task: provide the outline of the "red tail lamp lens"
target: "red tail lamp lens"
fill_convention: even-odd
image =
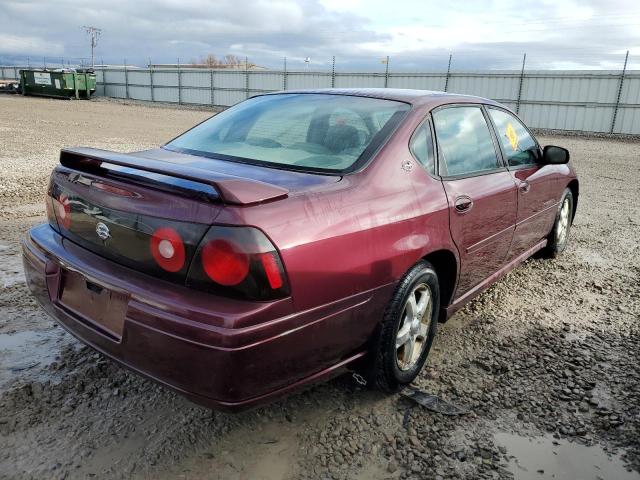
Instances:
[[[156,229],[151,238],[151,252],[157,264],[166,271],[173,272],[179,271],[183,266],[185,262],[185,248],[184,243],[180,235],[175,229],[167,227]]]
[[[243,299],[263,301],[278,299],[290,294],[282,261],[275,247],[265,234],[256,228],[247,226],[234,226],[212,225],[201,241],[188,274],[186,285],[218,294]]]
[[[220,239],[216,239],[206,244],[202,251],[202,261],[203,267],[207,275],[214,281],[221,285],[228,286],[238,285],[248,276],[250,263],[248,255],[244,252],[236,245],[226,240]]]
[[[275,290],[281,288],[283,285],[283,281],[280,267],[275,257],[273,251],[268,253],[264,253],[260,255],[261,261],[265,271],[270,287]]]
[[[69,229],[71,222],[71,211],[70,202],[68,196],[62,193],[57,200],[54,200],[54,206],[57,219],[59,224],[66,229]]]

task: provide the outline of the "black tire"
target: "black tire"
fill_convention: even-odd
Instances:
[[[543,250],[543,256],[547,258],[555,258],[561,254],[566,248],[573,219],[574,209],[574,200],[573,195],[570,189],[566,188],[563,193],[556,215],[553,227],[548,237],[548,241],[547,245]],[[563,235],[559,234],[562,228],[562,213],[565,202],[568,203],[568,215],[566,227],[566,233]]]
[[[398,285],[391,300],[386,308],[377,339],[374,343],[371,361],[368,374],[370,385],[385,392],[391,393],[396,392],[412,382],[420,372],[426,360],[432,345],[437,329],[440,296],[438,278],[436,273],[431,264],[425,261],[420,261],[407,272]],[[404,347],[396,348],[396,337],[401,324],[405,318],[405,307],[410,295],[417,295],[423,286],[427,286],[431,295],[431,304],[430,317],[429,319],[426,310],[420,325],[426,327],[426,334],[422,343],[420,355],[414,363],[408,361],[403,370],[400,366],[401,362],[398,358],[398,351]]]

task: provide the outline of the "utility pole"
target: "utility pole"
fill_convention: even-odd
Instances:
[[[98,43],[98,39],[101,34],[102,30],[98,28],[91,26],[85,26],[83,27],[88,35],[90,35],[91,41],[91,63],[92,69],[94,66],[94,51]]]

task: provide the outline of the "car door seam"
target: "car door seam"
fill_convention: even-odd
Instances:
[[[546,212],[551,209],[556,208],[559,206],[559,202],[554,202],[554,203],[533,214],[528,217],[521,220],[516,223],[516,227],[517,227],[531,220],[535,217],[540,215]]]

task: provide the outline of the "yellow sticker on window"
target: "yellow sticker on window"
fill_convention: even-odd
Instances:
[[[518,136],[514,128],[511,123],[507,124],[506,132],[505,133],[514,152],[518,149]]]

